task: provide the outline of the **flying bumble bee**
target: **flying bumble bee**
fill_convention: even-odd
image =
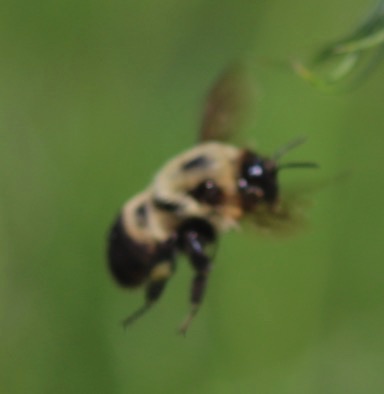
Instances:
[[[280,169],[292,167],[316,167],[314,163],[308,162],[280,163],[279,159],[288,151],[304,141],[298,139],[280,149],[269,158],[254,151],[232,145],[227,142],[246,120],[254,102],[252,82],[244,69],[237,66],[229,69],[219,78],[209,94],[197,145],[172,159],[158,171],[150,185],[142,192],[126,202],[110,231],[108,246],[108,258],[110,271],[120,285],[131,288],[145,286],[145,304],[123,321],[124,326],[129,325],[144,313],[159,299],[175,269],[176,259],[180,252],[187,257],[194,271],[190,296],[190,311],[180,327],[180,332],[185,334],[203,299],[213,262],[211,251],[216,242],[219,233],[238,227],[241,220],[252,215],[253,222],[264,221],[266,216],[279,218],[280,198],[278,176]]]

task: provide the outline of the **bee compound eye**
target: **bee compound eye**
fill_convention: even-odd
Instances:
[[[223,191],[213,180],[209,179],[202,182],[194,189],[190,193],[197,201],[211,205],[217,205],[221,203],[223,199]]]

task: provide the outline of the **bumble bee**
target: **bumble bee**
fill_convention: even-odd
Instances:
[[[194,271],[190,296],[191,308],[179,331],[185,334],[202,301],[213,261],[209,246],[215,245],[219,233],[239,226],[239,221],[252,214],[257,222],[258,212],[276,212],[280,202],[279,194],[278,173],[280,169],[290,167],[315,167],[314,163],[306,162],[278,164],[280,157],[303,140],[297,140],[281,149],[270,158],[248,149],[237,147],[226,142],[245,118],[241,111],[251,108],[252,88],[247,74],[237,67],[232,67],[219,78],[208,96],[207,104],[197,145],[172,159],[160,169],[146,190],[126,202],[111,229],[108,244],[108,258],[110,271],[120,285],[127,287],[145,286],[145,304],[123,321],[124,326],[129,325],[145,312],[158,300],[175,269],[177,255],[182,253],[188,258]]]

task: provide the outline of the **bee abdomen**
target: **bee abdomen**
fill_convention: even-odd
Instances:
[[[130,287],[135,287],[140,285],[145,281],[149,274],[148,261],[150,257],[147,247],[133,239],[129,235],[124,228],[122,222],[121,217],[120,216],[112,227],[109,235],[108,256],[109,267],[112,274],[118,283],[123,286]]]

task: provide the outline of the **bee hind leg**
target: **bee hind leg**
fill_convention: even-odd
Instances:
[[[126,328],[134,322],[146,312],[150,309],[151,305],[150,303],[147,303],[145,304],[130,315],[122,321],[123,328]]]
[[[161,296],[166,286],[168,280],[172,273],[173,269],[173,264],[170,262],[161,262],[154,266],[150,274],[150,278],[146,290],[146,300],[144,305],[138,309],[125,319],[124,319],[122,323],[124,328],[126,328],[147,312],[152,306]]]

